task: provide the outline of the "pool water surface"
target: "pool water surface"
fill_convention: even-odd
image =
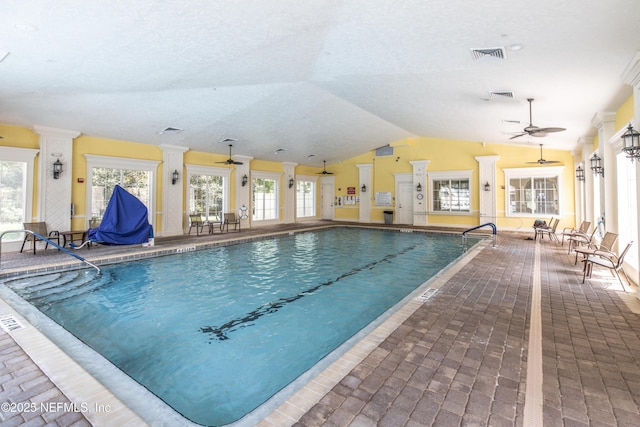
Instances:
[[[460,236],[346,228],[334,228],[260,240],[199,251],[107,266],[99,276],[93,270],[80,270],[5,281],[9,287],[191,421],[208,426],[224,425],[238,420],[256,408],[442,269],[462,255]]]

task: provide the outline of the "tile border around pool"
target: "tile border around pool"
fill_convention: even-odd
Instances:
[[[424,303],[414,299],[430,288],[438,288],[463,267],[490,242],[485,239],[480,244],[473,247],[450,265],[415,290],[401,307],[343,354],[280,404],[276,399],[270,402],[272,410],[259,417],[258,426],[267,427],[292,425],[314,405],[413,313]],[[141,418],[112,392],[21,315],[7,302],[0,298],[0,315],[13,314],[27,327],[10,333],[12,337],[51,380],[75,404],[89,403],[93,404],[108,403],[112,409],[109,413],[93,412],[84,414],[95,425],[108,425],[116,419],[121,426],[148,425]],[[189,251],[202,250],[306,232],[331,228],[364,228],[395,232],[407,232],[406,229],[369,226],[332,224],[295,230],[287,230],[240,238],[233,238],[211,242],[196,243],[187,245],[166,243],[166,247],[155,250],[143,249],[127,255],[114,255],[90,260],[95,264],[103,265],[168,255]],[[31,274],[81,268],[85,268],[83,264],[63,262],[54,265],[33,269],[24,269],[0,275],[2,279]],[[458,234],[439,231],[414,229],[409,232],[431,234]]]

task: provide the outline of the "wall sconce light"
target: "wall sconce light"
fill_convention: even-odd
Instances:
[[[366,189],[367,189],[365,184],[364,183],[361,187],[361,193],[366,193]]]
[[[294,185],[294,179],[292,178],[290,178],[289,183],[289,188],[292,188]]]
[[[59,157],[53,164],[53,178],[55,179],[59,179],[60,174],[63,172],[63,164],[60,160]]]
[[[584,169],[579,165],[575,172],[576,172],[576,179],[579,181],[583,181],[585,180]]]
[[[596,175],[600,174],[603,178],[604,176],[604,169],[601,165],[601,158],[596,154],[598,153],[594,153],[594,154],[590,159],[591,165],[591,169],[594,173]]]
[[[418,183],[416,187],[416,191],[419,192],[423,191],[422,190],[422,186],[421,183]]]
[[[177,170],[174,170],[173,174],[172,172],[172,185],[174,185],[178,182],[179,178],[179,172]]]
[[[491,190],[491,187],[487,180],[484,186],[484,191],[486,191],[487,192]]]
[[[621,137],[622,138],[624,147],[621,149],[626,153],[626,157],[631,159],[632,163],[634,159],[640,159],[640,133],[634,130],[631,124],[629,124],[627,130]]]
[[[242,187],[246,186],[247,182],[248,182],[248,178],[246,174],[242,177],[242,183],[241,181]]]

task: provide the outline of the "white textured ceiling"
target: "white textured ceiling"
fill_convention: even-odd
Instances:
[[[426,136],[460,140],[508,143],[511,135],[529,123],[527,98],[533,98],[533,125],[566,127],[567,131],[540,138],[518,138],[515,142],[545,145],[550,148],[573,149],[581,137],[596,135],[590,122],[596,113],[613,111],[632,93],[620,76],[640,48],[640,0],[612,0],[586,3],[581,0],[395,0],[231,0],[122,0],[100,1],[70,0],[4,0],[0,14],[0,51],[10,52],[0,64],[0,123],[25,126],[39,125],[82,132],[89,135],[154,144],[181,145],[200,151],[228,153],[224,138],[235,138],[233,152],[261,159],[319,166],[324,159],[330,164],[407,137]],[[470,48],[505,47],[506,59],[473,59]],[[515,99],[500,98],[488,100],[490,91],[513,91]],[[181,128],[182,132],[157,134],[166,127]],[[506,123],[502,120],[520,120],[522,124]],[[509,49],[519,43],[521,50]],[[279,147],[288,150],[274,154]]]

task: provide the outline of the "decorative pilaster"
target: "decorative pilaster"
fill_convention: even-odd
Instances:
[[[601,209],[606,215],[606,228],[611,231],[618,230],[617,182],[616,165],[616,154],[612,144],[607,143],[615,133],[615,113],[607,112],[603,113],[597,113],[592,120],[592,124],[598,131],[598,136],[602,161],[605,173],[606,179],[600,179],[601,189],[600,193],[601,197],[600,203]]]
[[[73,139],[80,135],[80,132],[37,126],[33,126],[34,131],[40,135],[40,153],[38,165],[39,174],[38,187],[38,208],[37,221],[45,221],[49,230],[67,231],[71,229],[71,200],[73,153]],[[62,163],[62,172],[54,179],[53,164],[57,159]]]
[[[295,206],[296,199],[295,170],[297,163],[283,162],[284,180],[283,184],[284,198],[284,223],[294,223],[296,218],[296,204]],[[293,178],[293,186],[289,188],[289,183]]]
[[[491,223],[496,223],[497,214],[496,209],[497,198],[496,197],[497,192],[496,183],[496,163],[500,156],[478,156],[474,158],[479,162],[479,177],[478,181],[479,201],[479,218],[480,224]]]
[[[580,150],[576,150],[572,152],[575,169],[574,167],[574,199],[576,224],[580,224],[581,222],[586,220],[584,206],[584,180],[578,180],[575,174],[575,170],[580,166],[584,171],[585,167],[580,156],[581,153]]]
[[[414,198],[413,217],[413,225],[419,225],[417,226],[427,225],[427,218],[428,204],[426,176],[428,164],[430,163],[430,160],[418,160],[409,162],[413,167],[413,194]],[[420,185],[421,191],[418,191],[418,185]]]
[[[372,183],[371,177],[373,164],[359,164],[355,165],[359,168],[359,186],[357,190],[360,194],[359,215],[359,221],[367,223],[371,222],[371,198],[370,193],[372,188],[371,181]],[[362,193],[361,189],[364,184],[366,187],[366,192]]]
[[[250,163],[253,157],[241,155],[233,155],[232,159],[244,163],[241,165],[235,165],[235,170],[233,175],[235,194],[235,206],[230,209],[241,217],[240,209],[246,207],[247,209],[242,211],[249,216],[246,218],[241,218],[241,228],[246,229],[251,227],[250,215],[251,211],[251,178]],[[243,176],[247,176],[247,182],[245,186],[242,185]]]
[[[188,147],[176,146],[164,144],[159,146],[163,151],[162,190],[162,230],[158,234],[164,236],[183,235],[184,211],[183,203],[186,186],[184,168],[184,153],[190,149]],[[173,184],[173,175],[174,171],[178,171],[178,180]]]
[[[578,142],[582,149],[582,161],[584,164],[585,173],[583,206],[584,210],[584,216],[593,222],[594,226],[597,226],[597,213],[594,212],[594,190],[596,183],[595,177],[590,168],[589,156],[593,149],[593,137],[581,137]]]

